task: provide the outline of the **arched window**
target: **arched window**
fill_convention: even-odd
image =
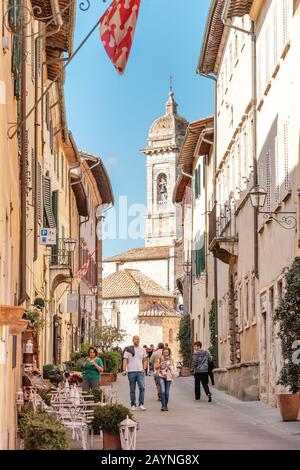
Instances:
[[[160,204],[166,203],[168,199],[168,193],[167,176],[163,173],[162,173],[158,176],[157,181],[157,202]]]
[[[172,344],[173,342],[173,329],[170,329],[169,332],[169,344]]]

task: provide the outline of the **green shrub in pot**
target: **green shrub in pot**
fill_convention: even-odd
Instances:
[[[106,431],[112,433],[119,433],[119,426],[122,421],[126,419],[127,415],[131,419],[133,419],[133,415],[128,408],[122,405],[118,404],[112,404],[114,405],[96,406],[94,413],[94,418],[92,424],[93,429],[95,434],[99,434],[100,430]]]

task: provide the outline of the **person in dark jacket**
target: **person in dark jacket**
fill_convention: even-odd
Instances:
[[[202,349],[202,342],[198,341],[194,343],[194,350],[192,362],[192,369],[194,370],[195,388],[195,400],[200,400],[201,392],[200,385],[201,383],[208,398],[208,401],[211,402],[212,400],[212,396],[208,384],[208,380],[209,364],[212,360],[212,359],[208,351]]]

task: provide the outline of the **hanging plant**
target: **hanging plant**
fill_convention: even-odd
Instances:
[[[192,356],[191,339],[191,327],[190,323],[191,323],[190,315],[186,314],[188,315],[184,315],[180,321],[179,333],[177,339],[180,344],[180,355],[182,356],[183,366],[189,368],[191,365]]]
[[[275,313],[275,321],[279,322],[280,328],[278,335],[281,341],[282,353],[284,364],[279,377],[278,384],[285,386],[293,394],[300,392],[300,369],[299,352],[297,355],[297,346],[300,339],[300,256],[294,260],[294,262],[285,276],[286,282],[286,291]]]
[[[45,326],[46,325],[46,321],[43,317],[41,312],[38,310],[31,310],[26,312],[26,319],[30,321],[31,323],[30,325],[33,330],[37,332],[41,331]]]

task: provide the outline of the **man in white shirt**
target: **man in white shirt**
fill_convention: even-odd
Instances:
[[[145,387],[145,371],[148,365],[148,357],[147,353],[144,348],[139,347],[140,340],[139,336],[133,336],[133,346],[125,348],[125,351],[123,357],[123,375],[128,374],[128,377],[130,386],[130,390],[131,410],[134,411],[136,410],[136,384],[138,384],[139,390],[139,408],[144,411],[146,410],[144,405]]]

